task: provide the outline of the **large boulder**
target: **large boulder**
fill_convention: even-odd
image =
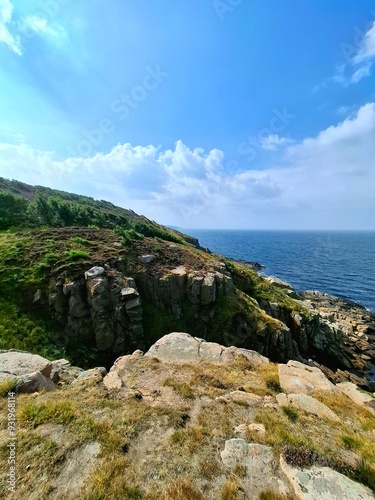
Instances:
[[[332,392],[338,392],[334,384],[329,381],[322,371],[318,368],[309,366],[299,362],[291,360],[286,364],[278,364],[279,381],[284,392],[288,394],[309,394],[316,390],[320,390]]]
[[[374,496],[368,488],[356,482],[328,467],[322,467],[314,466],[302,469],[289,465],[281,456],[280,461],[281,468],[293,486],[296,497],[301,500],[373,500]]]
[[[366,408],[375,415],[375,398],[369,393],[362,391],[354,384],[350,382],[346,382],[337,384],[337,388],[344,394],[350,398],[354,403],[360,406],[364,406]]]
[[[39,372],[46,377],[50,376],[52,368],[52,365],[50,361],[38,355],[20,351],[12,350],[7,351],[0,352],[0,372],[4,372],[16,376],[20,376],[35,372]]]
[[[225,347],[216,343],[208,342],[202,339],[190,336],[189,334],[180,332],[174,332],[163,337],[156,342],[147,352],[144,356],[152,356],[157,358],[162,361],[172,363],[199,363],[204,361],[218,363],[227,363],[244,356],[254,367],[261,364],[269,363],[269,360],[255,351],[233,347]]]
[[[13,380],[16,392],[25,393],[32,393],[38,391],[50,391],[55,388],[54,384],[50,377],[52,369],[52,363],[48,360],[40,356],[25,352],[9,350],[0,352],[0,381]]]

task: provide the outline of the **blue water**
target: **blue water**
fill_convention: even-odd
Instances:
[[[308,231],[255,231],[233,230],[205,230],[187,229],[187,233],[198,238],[202,246],[210,248],[214,253],[218,253],[232,258],[258,262],[265,266],[264,273],[278,277],[292,284],[297,291],[308,290],[317,290],[354,301],[375,312],[375,232]]]

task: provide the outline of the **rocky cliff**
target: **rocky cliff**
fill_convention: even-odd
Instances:
[[[224,344],[253,349],[275,361],[285,362],[291,359],[303,361],[311,359],[324,369],[331,379],[337,381],[349,380],[371,389],[375,359],[375,316],[358,305],[316,292],[306,292],[299,295],[289,285],[274,278],[266,278],[243,264],[230,261],[220,261],[216,256],[178,244],[158,243],[157,252],[153,251],[154,241],[134,242],[132,249],[122,249],[121,256],[113,257],[96,266],[83,265],[72,273],[68,266],[44,289],[35,290],[34,306],[47,301],[49,312],[62,332],[60,341],[67,345],[79,341],[95,345],[107,365],[118,356],[138,348],[144,349],[171,329],[186,330],[201,337]],[[121,250],[121,243],[115,240],[112,244]]]

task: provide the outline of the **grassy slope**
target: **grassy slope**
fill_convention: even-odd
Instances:
[[[47,290],[55,278],[64,270],[73,278],[94,265],[102,265],[112,259],[124,259],[136,269],[138,254],[154,253],[156,259],[147,271],[165,278],[172,268],[182,264],[189,270],[205,272],[211,271],[210,264],[219,261],[218,257],[199,250],[195,239],[159,225],[131,211],[117,207],[105,201],[49,189],[6,180],[0,178],[0,193],[20,197],[28,203],[27,211],[38,196],[46,200],[47,205],[41,204],[40,210],[50,210],[60,225],[67,216],[64,203],[68,203],[68,210],[75,214],[75,207],[83,211],[76,220],[89,217],[86,222],[101,220],[105,228],[85,227],[21,227],[0,231],[0,272],[1,276],[0,299],[0,348],[16,348],[38,353],[50,357],[65,356],[74,362],[89,366],[96,362],[93,346],[83,349],[78,345],[64,351],[54,339],[59,338],[58,327],[50,318],[47,304],[33,305],[33,297],[38,288]],[[214,317],[205,331],[205,323],[198,318],[188,303],[183,304],[183,317],[179,319],[155,306],[151,301],[143,300],[144,327],[149,345],[165,334],[174,330],[206,335],[209,340],[223,341],[223,331],[229,335],[235,327],[236,315],[251,318],[255,328],[262,328],[266,323],[276,332],[280,326],[279,322],[266,315],[252,300],[261,298],[273,301],[290,311],[302,311],[300,303],[289,298],[283,289],[271,284],[254,271],[234,262],[227,262],[227,266],[231,271],[237,288],[235,294],[218,300],[214,307]],[[168,250],[171,241],[179,246],[178,257],[173,257]],[[50,217],[40,212],[46,222]],[[114,246],[121,241],[123,246]],[[87,207],[93,211],[86,212]]]
[[[129,390],[108,392],[98,378],[62,388],[54,392],[40,395],[20,395],[17,399],[17,436],[18,496],[26,499],[32,490],[35,498],[45,498],[53,489],[53,484],[73,449],[96,440],[102,445],[99,462],[77,497],[81,500],[127,499],[166,500],[213,498],[228,500],[239,499],[244,470],[239,467],[229,470],[222,466],[219,453],[224,447],[226,440],[235,437],[234,426],[256,422],[265,424],[266,434],[247,432],[246,440],[274,447],[276,461],[283,447],[290,446],[296,460],[301,460],[308,449],[320,456],[319,460],[374,488],[374,473],[369,468],[345,466],[348,454],[355,452],[373,468],[375,463],[375,420],[368,411],[355,405],[344,396],[321,393],[315,395],[340,416],[342,423],[338,424],[297,410],[265,406],[266,402],[273,401],[279,389],[276,365],[270,364],[253,369],[246,360],[238,360],[227,365],[204,363],[197,365],[165,365],[152,358],[139,358],[129,370]],[[237,389],[268,398],[255,407],[225,399],[229,392]],[[45,424],[62,426],[65,431],[65,448],[49,437],[38,432]],[[7,467],[0,467],[0,496],[7,499],[4,480]],[[5,442],[0,447],[0,462],[7,460],[9,452]],[[0,399],[0,415],[6,415],[6,399]],[[149,384],[150,379],[159,396],[150,397]]]

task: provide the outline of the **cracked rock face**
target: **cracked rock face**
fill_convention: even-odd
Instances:
[[[80,338],[83,343],[89,341],[94,337],[98,350],[109,353],[123,353],[130,349],[144,345],[141,301],[134,279],[125,276],[119,271],[95,266],[71,282],[66,283],[63,276],[59,278],[49,296],[50,309],[55,319],[65,327],[65,339],[68,344],[70,338],[76,339]]]

